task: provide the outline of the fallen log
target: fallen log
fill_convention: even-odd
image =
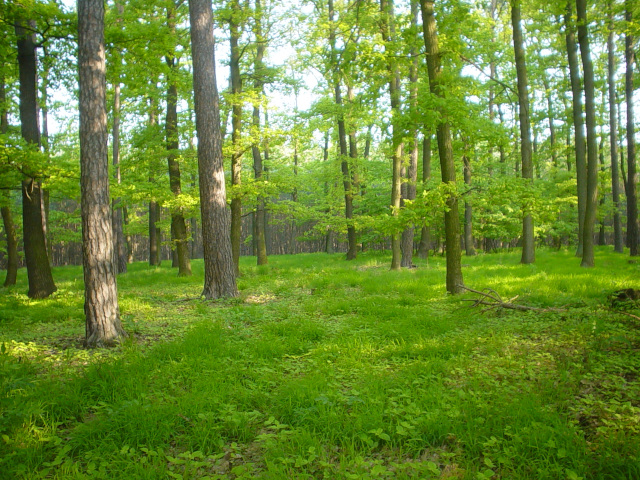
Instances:
[[[463,301],[473,302],[471,308],[479,306],[486,306],[482,310],[483,312],[498,308],[509,309],[519,311],[555,312],[563,312],[567,310],[564,308],[542,308],[516,304],[512,303],[519,297],[517,296],[505,301],[496,291],[490,288],[486,288],[481,291],[467,287],[463,285],[457,285],[462,289],[478,295],[477,299],[463,299]]]

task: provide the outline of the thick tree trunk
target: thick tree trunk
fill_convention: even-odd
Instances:
[[[609,32],[607,41],[608,55],[608,78],[609,112],[610,146],[611,172],[613,207],[614,251],[622,254],[624,249],[621,218],[620,211],[620,186],[618,156],[618,134],[617,111],[615,76],[616,65],[615,52],[615,41],[613,7],[613,0],[609,0]]]
[[[400,88],[400,75],[396,58],[391,46],[396,42],[393,0],[380,0],[382,16],[382,33],[386,46],[389,80],[390,103],[392,115],[392,183],[391,202],[392,214],[398,217],[401,206],[401,189],[402,179],[401,174],[403,146],[403,133],[400,124],[401,93]],[[401,266],[401,232],[394,232],[391,239],[392,249],[392,255],[391,270],[399,270]]]
[[[586,0],[576,0],[578,24],[578,37],[583,65],[587,140],[587,193],[585,207],[585,216],[583,230],[583,253],[581,267],[594,267],[594,230],[597,212],[598,192],[598,152],[596,126],[595,88],[594,84],[595,78],[591,57],[586,14]]]
[[[511,0],[511,12],[513,31],[513,40],[517,78],[519,105],[519,118],[521,141],[522,178],[533,180],[533,167],[529,105],[528,81],[521,21],[520,0]],[[533,218],[528,206],[523,206],[522,254],[521,263],[528,264],[535,262],[535,243]]]
[[[423,142],[423,149],[422,164],[423,168],[422,175],[422,179],[424,183],[428,182],[431,178],[431,152],[432,134],[429,132],[425,132]],[[428,258],[431,241],[430,236],[430,227],[423,224],[421,232],[421,238],[418,250],[418,256],[424,259]]]
[[[43,215],[40,182],[30,173],[25,171],[26,177],[22,182],[23,226],[24,250],[29,284],[28,297],[33,298],[46,298],[57,290],[53,280],[51,269],[47,252],[43,224]],[[40,134],[38,126],[37,103],[36,60],[36,48],[31,28],[26,28],[24,22],[18,21],[15,26],[17,39],[18,61],[20,84],[20,115],[22,136],[27,143],[37,148],[40,143]]]
[[[583,256],[583,236],[587,191],[586,141],[585,137],[582,98],[582,91],[580,77],[579,62],[577,52],[577,46],[575,38],[575,29],[572,17],[572,2],[575,0],[567,0],[565,19],[565,25],[566,33],[565,37],[568,56],[569,73],[572,91],[573,119],[575,135],[575,146],[577,185],[578,208],[578,244],[576,256]]]
[[[104,34],[104,4],[102,0],[78,0],[78,22],[80,110],[81,205],[83,240],[83,263],[85,290],[86,346],[93,347],[113,344],[126,334],[120,323],[114,259],[109,190],[108,154]]]
[[[447,291],[452,294],[462,293],[463,277],[461,267],[460,226],[458,203],[458,198],[455,192],[456,176],[451,137],[450,125],[445,115],[437,126],[437,135],[442,177],[442,181],[452,187],[452,191],[448,196],[446,201],[448,209],[445,214],[446,260],[447,265],[446,282]],[[424,38],[427,55],[427,67],[431,92],[438,97],[444,98],[445,89],[441,77],[441,63],[439,51],[433,0],[421,0],[423,23]]]
[[[236,278],[230,242],[230,216],[226,204],[226,192],[222,152],[219,111],[219,101],[216,83],[214,47],[212,3],[208,0],[190,0],[189,5],[193,66],[193,77],[196,126],[198,137],[198,166],[204,251],[205,277],[203,295],[206,299],[237,296]]]
[[[634,109],[634,78],[633,80],[635,55],[633,34],[631,34],[628,27],[625,37],[625,57],[626,61],[625,94],[627,109],[627,186],[626,190],[627,198],[627,240],[630,250],[630,256],[639,256],[638,245],[639,240],[637,194],[637,173],[635,155],[635,132]],[[633,7],[635,2],[631,0],[626,0],[625,5],[626,9],[625,18],[629,25],[633,20]]]

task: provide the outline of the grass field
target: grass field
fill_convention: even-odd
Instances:
[[[139,262],[118,280],[121,313],[129,338],[116,349],[88,351],[81,348],[84,334],[82,272],[78,266],[53,269],[59,291],[46,301],[26,298],[26,272],[21,269],[19,286],[0,293],[0,479],[121,479],[372,479],[640,479],[640,318],[636,305],[626,305],[626,315],[614,310],[607,296],[622,288],[639,288],[640,264],[604,249],[597,251],[597,268],[583,270],[571,252],[539,251],[536,265],[520,266],[518,252],[463,258],[465,282],[470,288],[491,288],[521,305],[562,308],[557,312],[483,311],[470,307],[471,294],[453,297],[444,294],[444,258],[419,261],[417,269],[391,273],[389,256],[367,252],[354,262],[323,254],[271,257],[268,266],[254,267],[255,258],[242,258],[239,299],[210,302],[200,300],[204,265],[195,260],[193,278],[178,278],[170,267],[152,268]]]

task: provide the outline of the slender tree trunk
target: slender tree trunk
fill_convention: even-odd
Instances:
[[[424,183],[428,182],[431,178],[431,150],[432,136],[431,132],[426,131],[424,135],[423,144],[423,148],[422,163],[423,167],[422,172],[422,179]],[[425,224],[422,226],[420,243],[418,249],[418,256],[424,259],[428,258],[431,241],[430,236],[430,227]]]
[[[255,6],[256,11],[254,22],[254,32],[257,45],[256,50],[256,56],[254,62],[254,89],[257,95],[262,95],[264,82],[263,83],[264,66],[263,59],[266,52],[267,40],[264,34],[262,26],[262,18],[263,12],[260,0],[256,0]],[[255,238],[257,261],[257,265],[264,265],[268,263],[266,239],[266,218],[265,197],[258,193],[255,217]],[[258,139],[256,139],[252,146],[254,177],[257,182],[262,182],[264,179],[264,165]],[[256,101],[253,108],[252,122],[257,135],[261,128],[260,109],[260,102]],[[265,149],[265,160],[267,154]]]
[[[572,18],[572,2],[575,0],[567,0],[567,4],[565,16],[566,42],[568,57],[569,73],[572,91],[573,117],[575,136],[576,171],[577,179],[578,217],[578,244],[576,256],[583,256],[583,236],[587,191],[586,141],[585,137],[582,98],[582,91],[580,77],[579,62],[577,52],[577,46],[575,38],[575,29]]]
[[[555,128],[554,121],[555,114],[553,106],[552,91],[550,87],[548,78],[545,71],[543,75],[543,83],[545,90],[546,94],[547,106],[547,111],[549,128],[550,136],[549,135],[551,153],[552,161],[554,168],[558,169],[558,164],[556,144],[556,132]]]
[[[595,78],[590,52],[590,48],[587,25],[586,8],[586,0],[576,0],[578,24],[578,37],[583,65],[587,138],[587,194],[585,206],[585,217],[583,229],[583,253],[581,267],[594,267],[594,230],[597,212],[598,192],[598,152],[596,126],[595,88],[594,84]]]
[[[113,344],[126,335],[120,323],[114,259],[109,190],[108,155],[104,33],[104,0],[78,0],[78,51],[80,99],[79,103],[80,111],[81,203],[83,242],[83,263],[85,290],[86,336],[84,345],[91,347]]]
[[[41,192],[40,184],[33,173],[25,172],[25,177],[22,182],[23,225],[24,250],[29,284],[28,297],[33,298],[46,298],[57,290],[53,280],[51,269],[47,252],[43,224]],[[20,83],[20,115],[22,136],[28,144],[38,149],[40,142],[40,136],[37,111],[36,48],[34,36],[31,32],[31,25],[27,29],[26,22],[18,20],[15,25],[15,30],[17,38],[18,62]]]
[[[416,199],[417,173],[419,147],[417,125],[413,123],[411,134],[411,147],[406,181],[403,185],[403,198],[412,201]],[[413,259],[414,236],[415,226],[411,225],[402,232],[401,247],[402,252],[401,267],[414,268]],[[413,58],[410,68],[409,74],[411,87],[410,88],[410,101],[414,116],[417,115],[418,99],[418,55],[413,45],[410,50],[410,54]],[[411,0],[411,7],[412,28],[417,29],[418,25],[419,9],[418,0]]]
[[[237,296],[236,278],[230,242],[230,216],[226,204],[226,192],[220,130],[219,101],[216,83],[214,50],[212,3],[208,0],[189,0],[193,69],[194,98],[198,139],[198,166],[204,251],[205,277],[203,295],[206,299]]]
[[[43,152],[48,156],[49,150],[48,114],[48,91],[49,69],[44,67],[41,82],[41,90],[40,109],[42,121],[42,134],[41,139]],[[43,229],[49,262],[52,263],[53,248],[49,223],[50,201],[50,193],[48,188],[42,188],[42,193],[41,197],[43,217]]]
[[[400,76],[393,46],[396,41],[394,11],[393,0],[380,0],[382,16],[382,34],[387,55],[389,78],[389,88],[392,117],[392,183],[391,206],[393,215],[398,217],[401,206],[401,188],[402,180],[401,176],[403,143],[403,133],[400,124],[401,93],[400,88]],[[401,266],[401,232],[394,232],[391,239],[392,247],[392,255],[391,270],[399,270]]]
[[[3,221],[3,224],[7,241],[7,272],[4,284],[4,288],[15,285],[17,280],[18,258],[17,245],[18,247],[17,234],[16,229],[11,210],[11,194],[1,195],[2,200],[7,202],[7,205],[2,205],[0,209]],[[6,106],[6,96],[4,72],[5,63],[0,63],[0,134],[6,134],[8,130],[8,112]]]
[[[529,105],[528,81],[521,21],[520,0],[511,0],[511,12],[513,31],[513,37],[519,101],[519,119],[521,138],[522,179],[530,179],[533,183],[533,167]],[[522,254],[521,263],[528,264],[535,262],[535,243],[533,218],[528,206],[523,206]]]
[[[465,210],[464,217],[465,221],[464,228],[465,252],[467,256],[474,256],[477,254],[474,243],[472,222],[473,218],[473,209],[470,201],[465,200]],[[464,168],[463,172],[464,182],[468,188],[471,188],[471,166],[470,159],[466,151],[463,157],[463,162]],[[464,149],[467,150],[466,144]]]
[[[637,182],[637,175],[635,155],[635,131],[634,108],[634,70],[633,72],[635,57],[634,44],[635,38],[628,27],[625,37],[625,55],[626,65],[625,88],[625,96],[627,108],[627,186],[626,190],[627,198],[627,241],[629,245],[631,257],[639,255],[638,246],[639,238],[638,229]],[[632,0],[625,0],[625,19],[628,25],[633,21],[633,9],[635,2]]]
[[[620,212],[620,187],[618,157],[618,134],[616,93],[615,76],[616,63],[615,56],[615,41],[613,7],[613,0],[609,0],[608,6],[609,12],[609,32],[607,41],[608,55],[608,83],[609,105],[610,152],[613,206],[614,251],[621,254],[624,250],[622,228]]]
[[[461,265],[460,228],[458,206],[458,198],[455,192],[456,176],[451,137],[450,125],[446,116],[437,124],[437,135],[442,177],[442,182],[449,185],[453,188],[446,201],[448,209],[445,214],[446,260],[447,265],[446,284],[447,291],[452,294],[462,293],[463,279]],[[425,46],[427,55],[427,65],[430,87],[430,91],[437,97],[444,98],[445,88],[441,76],[441,63],[439,51],[433,0],[421,0],[421,5]]]
[[[333,231],[329,228],[326,233],[325,238],[325,252],[328,254],[335,254],[333,236]],[[323,152],[323,161],[326,166],[329,160],[329,130],[325,134]],[[328,182],[324,182],[324,191],[325,197],[328,197],[329,191],[329,187]]]
[[[149,222],[148,226],[149,232],[149,262],[150,266],[161,266],[161,254],[160,250],[161,240],[161,232],[158,223],[160,220],[161,214],[160,205],[154,200],[149,201]],[[152,98],[149,99],[150,106],[149,115],[149,124],[152,128],[156,126],[157,122],[155,100]],[[155,181],[155,162],[153,159],[150,168],[150,172],[149,181],[152,185]]]
[[[167,97],[167,111],[165,128],[166,136],[167,154],[170,188],[173,194],[177,199],[181,194],[181,177],[180,166],[177,159],[179,150],[177,103],[178,99],[177,88],[177,68],[175,56],[173,52],[165,58],[169,71]],[[178,208],[171,212],[171,222],[172,240],[175,247],[175,258],[177,256],[178,276],[192,276],[188,244],[188,236],[186,224],[182,208]],[[170,31],[175,35],[175,11],[173,6],[167,10],[167,18]]]
[[[240,73],[240,65],[241,53],[239,45],[240,33],[240,17],[242,13],[240,7],[239,0],[233,0],[231,4],[231,11],[229,24],[230,38],[230,83],[232,98],[232,146],[231,163],[232,185],[238,189],[232,196],[231,203],[231,239],[233,262],[238,276],[240,272],[239,268],[240,246],[242,238],[242,199],[239,189],[241,185],[242,161],[242,148],[240,144],[241,139],[242,115],[243,105],[240,97],[242,93],[242,79]]]

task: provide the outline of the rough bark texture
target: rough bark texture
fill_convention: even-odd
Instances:
[[[389,83],[390,103],[392,114],[392,181],[391,206],[393,215],[397,216],[401,207],[401,187],[402,179],[401,175],[403,144],[403,134],[400,122],[401,93],[400,88],[400,76],[396,58],[393,51],[393,45],[395,41],[395,28],[393,0],[380,0],[382,16],[382,35],[386,45],[387,60],[389,75]],[[401,268],[401,232],[391,234],[392,255],[391,270],[397,270]]]
[[[511,0],[511,12],[513,31],[513,40],[517,79],[519,106],[519,121],[521,137],[521,148],[522,178],[533,180],[533,167],[529,105],[528,82],[524,45],[521,22],[520,0]],[[523,206],[522,254],[521,263],[528,264],[535,262],[535,243],[533,218],[527,206]]]
[[[165,60],[169,68],[170,73],[168,78],[169,82],[167,93],[167,110],[165,128],[169,177],[172,194],[176,197],[181,196],[181,178],[180,165],[177,160],[179,148],[177,105],[178,101],[176,71],[177,67],[175,56],[172,54],[167,56]],[[178,276],[192,276],[190,260],[187,229],[185,220],[181,207],[171,212],[171,228],[178,268]],[[168,25],[172,35],[175,35],[175,11],[171,6],[167,11]]]
[[[631,256],[635,256],[639,255],[638,246],[639,237],[638,226],[637,185],[637,173],[635,155],[636,146],[635,141],[634,102],[634,91],[633,82],[635,54],[634,49],[634,38],[627,28],[627,33],[625,37],[625,56],[626,62],[625,93],[627,109],[627,180],[626,184],[627,204],[627,242],[629,246]],[[626,7],[625,18],[628,23],[633,22],[633,10],[634,2],[630,0],[626,0],[625,5]]]
[[[576,252],[576,256],[582,256],[583,250],[583,234],[587,189],[586,148],[586,141],[584,129],[582,94],[579,65],[575,35],[575,29],[572,18],[572,2],[575,0],[567,0],[567,5],[565,15],[565,25],[566,33],[565,37],[568,57],[569,73],[572,91],[573,120],[575,135],[575,147],[578,203],[578,247]]]
[[[233,186],[240,187],[242,182],[241,176],[242,170],[242,148],[240,144],[241,140],[242,114],[242,102],[240,98],[242,91],[242,80],[240,72],[240,62],[241,54],[239,45],[240,33],[239,25],[241,12],[238,0],[233,0],[231,6],[231,12],[229,24],[230,36],[230,85],[232,96],[232,131],[231,178]],[[237,275],[239,275],[239,268],[240,246],[242,239],[242,197],[238,191],[231,198],[231,239],[233,260]]]
[[[266,218],[265,199],[263,195],[258,195],[255,216],[255,224],[254,231],[257,261],[257,265],[264,265],[268,263],[266,243],[266,233],[267,223]],[[263,90],[263,80],[262,76],[264,68],[263,59],[266,49],[266,39],[263,34],[262,23],[262,8],[260,0],[256,0],[255,34],[257,45],[256,56],[254,62],[255,79],[254,80],[254,89],[261,93]],[[252,146],[254,177],[257,181],[262,181],[264,174],[264,165],[258,142],[256,140]],[[254,127],[258,132],[260,129],[260,105],[257,101],[254,105],[252,121]]]
[[[613,206],[614,252],[623,253],[624,248],[620,210],[620,186],[618,156],[618,134],[617,111],[616,93],[615,76],[616,63],[615,54],[615,38],[614,27],[613,4],[612,0],[609,0],[609,32],[607,41],[608,55],[608,84],[609,106],[610,151]]]
[[[452,190],[446,201],[448,209],[445,214],[446,260],[447,265],[446,282],[446,290],[452,294],[462,293],[463,279],[461,265],[460,228],[458,198],[455,192],[456,174],[451,137],[450,124],[445,116],[437,126],[437,135],[442,177],[443,183],[451,185]],[[427,67],[431,92],[438,97],[444,97],[444,91],[445,87],[442,83],[441,74],[441,65],[434,12],[434,2],[430,0],[421,0],[421,6],[423,21],[424,38],[427,55]]]
[[[203,296],[208,299],[237,296],[236,277],[231,248],[230,235],[230,216],[226,204],[226,192],[221,142],[219,106],[215,69],[212,6],[210,0],[190,0],[189,5],[193,66],[193,75],[196,128],[198,136],[198,166],[204,252],[205,276]]]
[[[112,344],[125,334],[120,321],[118,304],[115,266],[114,261],[109,189],[106,100],[104,32],[104,0],[78,0],[78,22],[80,109],[81,206],[83,243],[83,264],[85,291],[86,336],[84,345],[91,347]]]
[[[23,227],[24,249],[29,284],[28,297],[33,298],[46,298],[57,290],[54,283],[50,266],[43,227],[43,215],[40,182],[29,172],[25,172],[26,176],[22,183]],[[18,60],[20,84],[20,115],[22,136],[27,143],[37,147],[40,143],[40,134],[38,124],[37,104],[36,59],[36,48],[33,35],[30,30],[25,28],[25,22],[17,21],[15,27],[17,39]]]
[[[585,205],[585,216],[583,230],[583,253],[581,267],[594,267],[594,228],[596,219],[598,196],[598,151],[596,125],[595,87],[594,84],[595,78],[591,56],[587,25],[586,6],[586,0],[576,0],[578,24],[578,37],[583,65],[586,121],[587,137],[587,193]]]
[[[422,163],[423,167],[422,178],[423,182],[428,182],[431,178],[431,151],[432,135],[430,132],[426,132],[423,141],[423,154]],[[421,233],[421,239],[418,248],[418,256],[424,259],[428,258],[428,254],[430,247],[431,240],[430,237],[430,229],[428,225],[423,225]]]

